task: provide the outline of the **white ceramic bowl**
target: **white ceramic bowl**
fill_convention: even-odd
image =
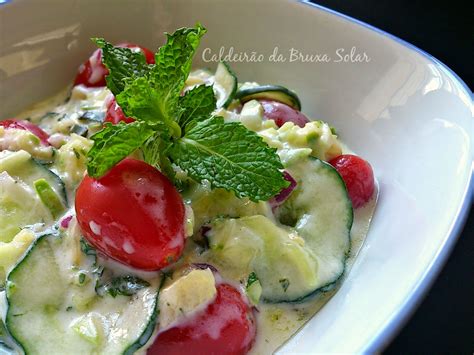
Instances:
[[[368,352],[381,350],[412,311],[438,272],[454,243],[470,205],[473,152],[473,116],[472,93],[458,77],[440,62],[405,42],[357,21],[320,7],[291,1],[132,1],[53,1],[14,0],[0,6],[0,117],[7,118],[32,103],[56,92],[71,82],[78,66],[94,48],[88,38],[101,35],[114,43],[127,40],[155,48],[165,40],[161,32],[200,21],[209,29],[201,48],[207,61],[209,52],[217,53],[222,45],[227,52],[233,47],[238,52],[257,52],[265,57],[261,63],[231,63],[241,80],[254,80],[263,83],[278,83],[295,89],[302,99],[304,112],[315,118],[327,120],[337,128],[342,138],[351,148],[371,162],[380,183],[380,198],[368,237],[352,270],[335,296],[298,334],[281,349],[279,353],[316,352]],[[291,47],[305,54],[328,54],[330,62],[303,63],[289,60]],[[338,62],[337,50],[343,47],[345,55],[353,47],[370,58],[369,62]],[[268,60],[275,47],[287,58],[286,62],[275,63]],[[200,52],[196,65],[214,67],[216,63],[205,63]]]

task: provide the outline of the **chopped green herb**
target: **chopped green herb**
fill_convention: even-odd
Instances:
[[[83,238],[80,239],[80,244],[81,250],[85,255],[92,256],[96,256],[97,254],[95,249]]]
[[[289,280],[285,278],[284,279],[280,279],[279,282],[282,287],[284,291],[285,292],[286,292],[290,284]]]
[[[148,282],[134,276],[121,276],[114,278],[110,281],[98,287],[97,291],[99,295],[103,295],[106,293],[110,294],[114,298],[118,295],[129,296],[133,295],[142,289],[151,285]]]
[[[86,274],[84,273],[80,273],[78,277],[78,281],[81,286],[84,283],[86,278]]]
[[[101,123],[104,121],[105,117],[105,112],[101,111],[87,111],[83,113],[79,118],[80,121],[91,121]],[[84,110],[85,110],[85,108],[81,108]]]
[[[247,287],[251,286],[254,282],[260,281],[259,280],[256,274],[254,273],[256,272],[253,272],[248,276],[246,288]]]
[[[70,132],[84,137],[87,136],[88,131],[88,127],[83,125],[79,125],[75,124],[71,129]]]

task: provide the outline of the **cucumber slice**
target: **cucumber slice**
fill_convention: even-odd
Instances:
[[[255,99],[264,99],[276,101],[280,102],[292,107],[297,110],[301,112],[301,102],[296,93],[282,86],[276,85],[261,85],[263,86],[244,87],[240,88],[236,93],[234,98],[239,100],[243,103]]]
[[[236,76],[230,68],[226,62],[220,62],[217,67],[216,72],[214,76],[214,83],[213,87],[217,98],[217,102],[216,105],[218,109],[222,107],[227,108],[234,98],[235,94],[236,94],[238,81]]]
[[[15,355],[16,353],[13,349],[6,344],[4,343],[0,340],[0,355]]]
[[[93,282],[74,285],[74,272],[78,269],[72,267],[66,254],[70,248],[68,238],[59,238],[53,235],[45,235],[38,238],[23,258],[8,275],[6,288],[8,305],[5,324],[12,337],[27,354],[42,354],[46,353],[61,354],[131,354],[146,343],[151,336],[156,323],[158,290],[160,285],[159,276],[149,281],[150,287],[141,289],[131,297],[118,295],[100,297],[95,294]],[[91,298],[80,307],[75,306],[78,297],[83,299],[86,294]]]
[[[231,270],[232,276],[238,279],[253,270],[258,276],[262,289],[262,299],[267,302],[298,302],[319,290],[323,291],[331,288],[344,272],[346,259],[350,249],[350,233],[353,215],[352,206],[343,180],[333,167],[317,159],[309,158],[287,169],[296,180],[298,185],[289,198],[276,212],[276,216],[282,224],[280,226],[264,216],[243,217],[236,219],[221,218],[211,223],[211,230],[207,232],[210,248],[210,260]]]
[[[211,189],[200,184],[192,184],[189,190],[183,193],[184,199],[192,205],[194,216],[194,233],[198,232],[202,225],[208,223],[218,217],[224,216],[237,218],[238,217],[259,214],[265,215],[272,212],[265,202],[253,202],[246,198],[241,199],[237,197],[231,192],[221,189]]]
[[[11,152],[5,151],[0,154],[0,199],[0,242],[9,242],[20,230],[24,226],[40,222],[48,224],[53,223],[55,218],[59,215],[50,211],[47,206],[42,201],[43,196],[39,195],[36,191],[35,182],[44,180],[49,186],[51,191],[56,197],[61,205],[67,207],[67,200],[65,188],[61,179],[45,167],[32,159],[30,154],[25,151]]]
[[[10,152],[6,151],[0,155],[0,171],[5,171],[12,177],[25,183],[34,189],[34,182],[40,179],[44,179],[50,185],[53,190],[60,198],[64,206],[68,206],[68,202],[64,184],[60,177],[44,166],[33,159],[30,154],[25,151]]]
[[[282,223],[286,223],[294,227],[297,233],[305,240],[305,244],[314,254],[318,262],[318,284],[315,290],[330,290],[344,273],[346,261],[351,247],[350,233],[353,221],[353,208],[343,179],[331,165],[313,157],[309,157],[306,161],[287,168],[292,177],[297,181],[297,187],[292,193],[289,198],[276,212],[276,216]]]
[[[272,221],[260,215],[233,219],[223,219],[215,221],[211,226],[211,230],[207,234],[212,255],[212,260],[221,265],[230,267],[238,275],[243,275],[249,270],[254,270],[259,279],[262,289],[261,297],[267,301],[275,302],[295,300],[313,291],[317,285],[318,267],[316,260],[312,253],[304,247],[302,239],[292,238],[288,231],[275,225]]]
[[[0,174],[0,242],[8,243],[20,232],[21,227],[39,222],[52,223],[53,221],[51,214],[41,201],[34,190],[29,186],[24,183],[13,178],[5,171]]]
[[[18,351],[15,351],[15,346],[12,342],[12,340],[9,335],[5,327],[3,320],[0,317],[0,355],[11,355],[18,354]],[[3,293],[0,293],[0,297],[4,297]]]

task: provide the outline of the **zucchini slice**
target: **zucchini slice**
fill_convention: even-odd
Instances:
[[[261,86],[242,87],[235,93],[235,99],[239,100],[243,103],[254,99],[258,100],[260,99],[264,99],[276,101],[283,103],[301,112],[301,102],[296,93],[282,86],[276,85],[263,85]]]
[[[261,215],[233,219],[225,218],[217,219],[211,225],[211,230],[206,234],[209,240],[211,261],[231,269],[234,277],[240,278],[250,271],[254,271],[260,282],[262,289],[262,299],[267,302],[298,302],[318,291],[329,290],[344,273],[346,259],[350,249],[350,231],[352,226],[353,212],[351,203],[343,180],[333,167],[315,158],[309,158],[287,169],[296,180],[298,185],[289,198],[275,213],[281,224],[276,224],[268,218]]]
[[[10,334],[26,354],[43,354],[47,353],[58,354],[131,354],[144,345],[152,335],[155,326],[157,313],[157,300],[160,281],[158,276],[149,281],[150,286],[141,289],[132,296],[98,296],[94,289],[95,283],[91,280],[78,284],[74,282],[74,276],[77,271],[69,261],[67,254],[70,249],[68,238],[60,238],[52,234],[39,237],[23,258],[8,275],[6,291],[8,304],[5,324]]]
[[[234,98],[235,94],[236,94],[238,81],[236,76],[226,62],[220,62],[217,67],[216,72],[214,76],[214,83],[213,88],[216,95],[217,100],[216,104],[217,108],[227,108]]]

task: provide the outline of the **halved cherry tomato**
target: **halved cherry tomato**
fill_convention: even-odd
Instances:
[[[310,121],[305,115],[289,106],[285,104],[275,101],[260,100],[264,110],[264,116],[266,119],[270,119],[274,120],[277,126],[280,127],[287,122],[292,122],[296,125],[303,127]]]
[[[7,128],[11,128],[18,129],[27,130],[37,136],[44,145],[49,145],[48,141],[49,135],[43,130],[38,126],[26,120],[9,119],[7,120],[0,121],[0,126]]]
[[[82,84],[88,87],[100,87],[106,85],[105,76],[108,75],[108,71],[102,62],[102,49],[97,49],[92,54],[89,59],[80,66],[74,82],[74,85]],[[121,43],[116,46],[129,48],[133,50],[141,50],[145,57],[147,64],[154,64],[155,60],[153,52],[144,47],[129,43]]]
[[[184,229],[185,211],[182,198],[172,183],[155,168],[142,161],[128,158],[114,166],[106,175],[98,179],[94,179],[86,175],[77,189],[75,207],[78,221],[83,234],[87,241],[107,256],[127,265],[144,270],[158,270],[169,265],[177,260],[183,251],[184,243]]]
[[[375,189],[375,185],[373,171],[371,165],[363,159],[354,155],[341,155],[328,162],[335,167],[342,177],[345,183],[354,208],[357,208],[363,205],[371,199]]]
[[[125,122],[126,123],[130,123],[135,121],[134,119],[126,116],[125,115],[120,107],[117,103],[114,97],[108,104],[107,108],[108,107],[105,119],[105,122],[109,122],[113,124],[117,124],[121,121]]]
[[[222,355],[235,355],[246,354],[253,344],[256,332],[256,323],[252,310],[243,298],[240,292],[232,286],[227,284],[218,284],[216,299],[204,309],[183,323],[159,333],[154,343],[148,350],[147,355],[180,355],[184,354],[201,355],[217,354]]]

